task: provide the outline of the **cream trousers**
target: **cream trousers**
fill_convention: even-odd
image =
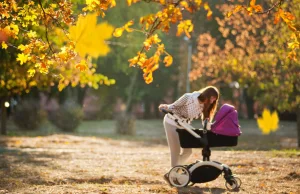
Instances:
[[[173,167],[177,165],[183,165],[192,153],[192,149],[190,148],[181,148],[178,134],[175,129],[179,128],[176,126],[174,121],[167,117],[167,115],[165,115],[164,120],[163,122],[167,139],[168,144],[170,149],[171,163],[171,167]]]

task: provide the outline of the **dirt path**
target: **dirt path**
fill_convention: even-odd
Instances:
[[[53,135],[44,137],[0,137],[0,193],[75,193],[132,194],[139,193],[143,194],[164,193],[229,193],[224,186],[225,181],[222,176],[211,182],[182,189],[170,188],[161,177],[169,169],[169,151],[167,146],[147,143],[133,142],[92,137],[83,137],[64,135]],[[214,150],[211,159],[221,162],[230,166],[233,172],[239,176],[243,182],[241,189],[238,193],[279,193],[294,194],[299,193],[300,183],[300,152],[287,153],[283,151],[270,152],[258,151],[218,151]],[[201,159],[201,150],[195,150],[189,162]]]

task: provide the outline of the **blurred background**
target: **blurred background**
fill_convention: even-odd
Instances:
[[[221,95],[218,108],[225,103],[233,104],[238,112],[242,134],[239,145],[236,149],[281,149],[297,147],[297,113],[299,106],[296,99],[299,99],[299,62],[286,62],[287,51],[283,40],[290,38],[285,26],[275,26],[272,19],[266,20],[271,16],[263,15],[250,17],[243,13],[227,18],[223,15],[225,10],[231,7],[222,1],[214,1],[210,3],[213,15],[210,20],[206,20],[206,10],[201,10],[192,16],[186,15],[194,22],[194,29],[190,39],[185,36],[176,37],[177,26],[171,27],[168,34],[158,33],[167,50],[173,57],[173,65],[165,68],[162,63],[159,69],[153,73],[154,81],[150,84],[146,84],[143,79],[142,71],[134,67],[129,67],[128,60],[141,50],[145,35],[138,32],[124,34],[121,38],[112,38],[106,42],[110,48],[108,55],[93,60],[96,65],[96,71],[115,80],[115,84],[109,85],[101,85],[98,89],[76,86],[68,86],[60,92],[56,85],[42,89],[35,88],[21,95],[2,96],[1,119],[1,132],[10,136],[40,136],[61,133],[69,133],[77,135],[87,135],[131,139],[166,144],[166,140],[162,123],[163,115],[159,112],[157,107],[162,103],[170,104],[187,92],[197,91],[208,85],[215,85],[220,91]],[[119,1],[117,7],[108,11],[105,18],[99,18],[98,23],[107,22],[116,28],[133,19],[137,24],[140,16],[155,13],[161,9],[158,5],[145,3],[137,4],[127,7],[124,1]],[[263,108],[278,112],[279,120],[278,128],[267,134],[263,134],[257,123],[257,118],[262,117]],[[201,122],[197,121],[192,124],[196,127],[201,127]],[[0,71],[3,75],[6,70],[2,64]],[[298,129],[300,119],[298,114]]]

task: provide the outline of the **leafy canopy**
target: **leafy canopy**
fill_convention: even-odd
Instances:
[[[90,31],[92,27],[84,25],[84,21],[81,15],[85,15],[90,11],[105,18],[105,12],[111,8],[117,6],[116,0],[86,0],[81,13],[77,17],[72,9],[77,2],[61,0],[54,1],[54,3],[28,0],[19,4],[14,0],[9,0],[0,3],[0,14],[1,18],[0,31],[0,35],[4,33],[4,37],[0,38],[2,49],[7,49],[7,45],[18,49],[20,45],[14,45],[7,37],[11,39],[17,39],[22,36],[22,44],[25,48],[22,52],[18,61],[23,64],[28,63],[38,64],[33,69],[37,72],[48,73],[50,68],[55,70],[58,65],[65,65],[76,58],[75,63],[81,63],[82,59],[77,56],[88,54],[94,57],[98,54],[95,51],[82,45],[83,41],[77,33],[73,34],[73,27],[71,31],[72,38],[76,41],[71,39],[66,41],[63,47],[55,47],[49,39],[49,35],[55,27],[65,30],[78,19],[76,30],[86,28]],[[171,65],[173,60],[171,55],[165,50],[165,46],[158,35],[157,30],[159,30],[168,34],[173,24],[177,26],[177,35],[180,36],[184,34],[189,38],[194,28],[194,24],[188,17],[188,13],[192,14],[202,8],[207,12],[207,18],[210,19],[213,13],[208,3],[201,0],[180,0],[174,1],[158,0],[148,0],[145,2],[157,3],[161,5],[161,10],[152,14],[141,16],[139,21],[140,27],[134,29],[134,24],[131,20],[123,26],[116,29],[114,35],[118,37],[122,35],[124,31],[128,32],[137,31],[144,33],[146,37],[141,48],[133,58],[129,60],[131,66],[136,66],[142,69],[144,80],[148,83],[153,82],[153,72],[157,70],[161,61],[167,66]],[[287,44],[290,51],[288,57],[292,60],[297,60],[297,50],[299,50],[299,42],[300,36],[299,29],[299,25],[296,25],[297,19],[287,10],[292,10],[294,6],[283,6],[284,0],[279,0],[269,8],[265,9],[254,0],[250,0],[250,3],[246,2],[239,3],[232,9],[227,11],[228,18],[239,12],[250,15],[274,13],[275,11],[274,23],[279,23],[281,19],[288,26],[291,31],[291,37]],[[127,0],[128,6],[130,6],[134,3],[140,3],[140,0]],[[106,33],[101,33],[98,37],[103,36],[102,40],[106,39],[110,31],[109,29]],[[44,37],[43,38],[36,28],[43,26]],[[153,47],[156,50],[151,57],[147,55]],[[107,53],[108,47],[102,47],[103,54]],[[96,26],[93,20],[92,26]],[[78,68],[84,70],[88,68]],[[299,4],[299,0],[295,1]]]

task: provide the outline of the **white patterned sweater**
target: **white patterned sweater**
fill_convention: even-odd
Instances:
[[[185,119],[186,122],[190,124],[192,120],[197,119],[200,117],[203,111],[204,105],[199,103],[198,97],[200,94],[200,92],[196,92],[196,91],[192,93],[186,93],[173,103],[168,105],[168,110],[172,112],[180,117]],[[175,125],[175,122],[169,118],[168,120],[167,118],[168,123]]]

